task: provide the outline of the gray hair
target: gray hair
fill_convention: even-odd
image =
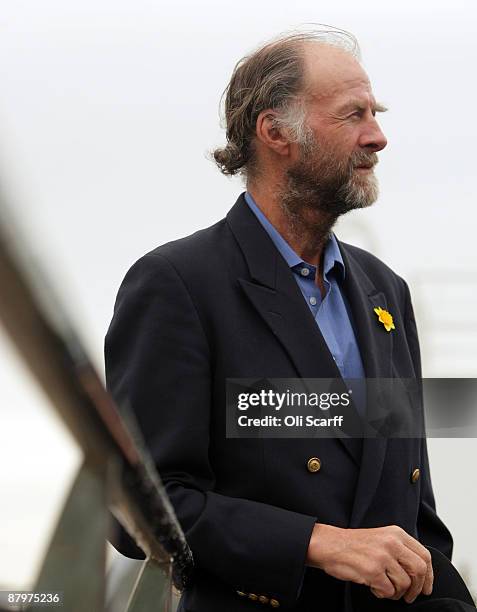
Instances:
[[[337,47],[349,53],[359,61],[360,53],[356,38],[349,32],[328,26],[317,29],[285,33],[268,42],[251,54],[241,59],[235,66],[229,84],[224,92],[225,100],[224,114],[227,144],[213,151],[213,157],[222,174],[233,175],[239,173],[247,177],[255,176],[257,169],[254,142],[257,117],[263,110],[270,109],[280,112],[275,119],[275,126],[287,128],[291,139],[296,142],[304,142],[307,136],[305,120],[306,108],[300,96],[304,88],[304,43],[313,42]]]

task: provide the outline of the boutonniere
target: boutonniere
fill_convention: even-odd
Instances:
[[[387,332],[389,332],[395,328],[392,315],[387,311],[380,307],[376,307],[378,308],[374,308],[374,312],[378,315],[378,321],[383,324]]]

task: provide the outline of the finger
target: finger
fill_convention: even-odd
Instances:
[[[430,595],[432,592],[434,578],[434,574],[432,564],[432,558],[427,548],[426,548],[416,540],[407,534],[405,534],[404,544],[421,557],[426,564],[427,568],[422,590],[425,595]]]
[[[387,575],[393,584],[395,591],[394,595],[389,599],[398,600],[412,587],[412,579],[401,565],[396,561],[392,561],[386,570]]]
[[[403,599],[408,603],[412,603],[422,591],[425,576],[411,576],[411,585],[405,594],[404,592]]]
[[[404,536],[403,543],[414,552],[420,556],[426,563],[431,571],[433,577],[432,566],[432,558],[429,550],[418,541],[414,538],[405,532],[404,531]]]
[[[395,593],[395,588],[393,584],[389,578],[385,573],[383,573],[375,578],[370,586],[371,592],[378,598],[392,598]]]
[[[407,574],[411,582],[406,591],[403,595],[406,602],[409,603],[415,599],[422,591],[426,578],[428,585],[431,578],[429,576],[429,568],[426,562],[418,555],[405,546],[403,546],[397,556],[397,560],[400,565]]]
[[[428,566],[428,570],[426,574],[422,591],[424,595],[429,595],[431,594],[433,589],[434,575],[432,563],[432,559]]]
[[[433,575],[433,569],[431,564],[424,578],[423,584],[420,593],[425,595],[429,595],[432,593],[434,576]],[[412,592],[407,592],[404,594],[404,598],[407,602],[409,598],[413,600]]]

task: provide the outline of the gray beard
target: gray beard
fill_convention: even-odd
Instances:
[[[282,209],[288,220],[290,231],[295,239],[305,246],[306,251],[313,251],[324,246],[338,217],[352,210],[369,206],[378,198],[378,184],[374,174],[360,176],[354,166],[364,163],[377,163],[376,153],[355,153],[346,164],[337,162],[331,155],[324,163],[321,159],[319,164],[313,162],[316,150],[308,151],[305,146],[299,163],[288,169],[284,186],[279,194],[279,201]]]
[[[330,237],[332,229],[338,217],[338,215],[322,211],[318,211],[313,207],[306,204],[306,195],[301,190],[289,189],[280,195],[279,202],[283,212],[288,221],[288,227],[291,235],[295,242],[303,244],[305,251],[314,252],[322,248],[326,243]]]

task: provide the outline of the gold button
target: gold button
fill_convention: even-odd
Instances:
[[[269,599],[269,598],[263,595],[260,595],[258,599],[260,603],[264,604],[268,604],[270,600]]]
[[[243,596],[247,596],[248,595],[244,592],[238,591],[235,592],[240,596],[245,597]]]
[[[421,469],[418,468],[414,469],[411,475],[411,481],[412,483],[416,483],[419,480],[420,476],[420,470]]]
[[[249,593],[247,597],[253,601],[257,601],[258,600],[258,596],[257,595],[253,593]]]
[[[270,598],[270,605],[275,608],[279,607],[280,605],[278,600],[272,598],[271,600]]]
[[[307,468],[309,472],[314,473],[320,470],[321,466],[321,461],[318,457],[313,457],[308,460],[307,464]]]

